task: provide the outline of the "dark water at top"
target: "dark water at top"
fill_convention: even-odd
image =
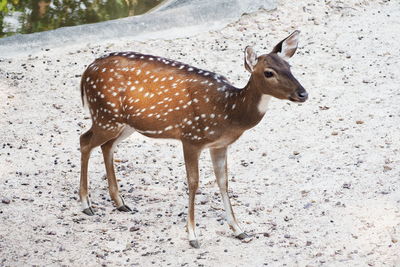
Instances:
[[[30,33],[50,30],[62,27],[93,23],[142,14],[148,11],[162,2],[164,0],[84,0],[80,1],[76,0],[51,0],[0,0],[0,38],[13,35],[17,33]]]

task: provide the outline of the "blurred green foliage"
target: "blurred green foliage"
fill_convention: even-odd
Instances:
[[[124,17],[142,14],[159,4],[163,0],[30,0],[0,0],[0,38],[18,33],[31,33],[49,30],[67,26],[72,26],[110,20]],[[15,22],[8,26],[10,20]]]

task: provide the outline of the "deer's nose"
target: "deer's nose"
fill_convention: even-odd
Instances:
[[[299,100],[304,101],[308,99],[308,94],[302,87],[300,90],[299,88],[296,92],[296,94],[299,99]]]

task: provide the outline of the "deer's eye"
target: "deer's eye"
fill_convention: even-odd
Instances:
[[[265,77],[270,78],[274,75],[273,72],[267,71],[265,72],[264,73]]]

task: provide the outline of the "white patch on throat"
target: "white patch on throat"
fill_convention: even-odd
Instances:
[[[260,99],[260,101],[257,106],[258,110],[261,114],[265,114],[265,112],[266,112],[268,108],[268,104],[271,98],[271,96],[269,95],[263,94]]]

